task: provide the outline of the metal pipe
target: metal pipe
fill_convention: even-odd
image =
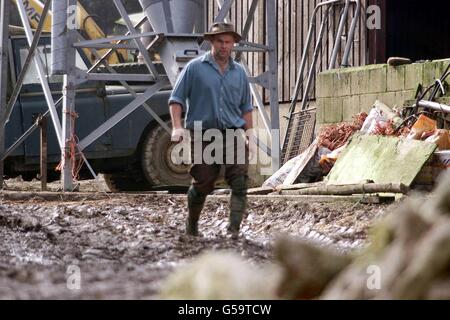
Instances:
[[[346,0],[345,5],[340,21],[337,34],[336,35],[335,43],[333,49],[330,62],[329,68],[330,70],[335,68],[338,53],[339,53],[341,41],[341,37],[346,23],[350,5],[350,0]]]
[[[47,118],[41,116],[39,120],[40,132],[40,173],[41,187],[41,191],[46,191],[47,189],[47,160],[48,152],[47,129]]]
[[[55,106],[49,85],[46,78],[46,72],[45,74],[43,63],[40,56],[34,56],[34,61],[41,85],[43,90],[53,123],[60,147],[62,147],[62,138],[61,140],[62,133],[62,129],[59,117],[56,111]],[[26,36],[29,45],[31,45],[33,39],[33,35],[23,2],[18,0],[17,5]]]
[[[216,2],[220,8],[218,14],[214,20],[215,24],[217,22],[224,22],[234,2],[234,0],[226,0],[222,3],[219,2],[219,0],[216,0]]]
[[[116,41],[120,41],[133,40],[139,38],[159,35],[159,33],[153,32],[149,32],[141,33],[135,32],[131,34],[130,35],[128,31],[127,35],[113,36],[107,38],[103,38],[91,40],[87,40],[81,41],[77,43],[76,44],[77,47],[82,47],[91,45],[96,44],[109,44]],[[180,34],[179,36],[184,36]],[[190,36],[192,36],[191,33]]]
[[[171,134],[171,130],[168,126],[164,120],[162,120],[158,114],[152,110],[150,106],[145,102],[142,105],[147,112],[158,122],[167,133]],[[120,82],[123,87],[134,97],[137,98],[137,94],[135,90],[126,82],[122,80]],[[112,68],[109,64],[108,61],[104,61],[104,64],[106,68],[109,72],[113,74],[117,74],[117,71]],[[98,52],[94,49],[92,52],[96,58],[99,58]],[[158,39],[156,39],[152,42],[154,42]]]
[[[62,111],[61,158],[62,167],[61,174],[61,180],[63,191],[74,191],[74,165],[76,156],[72,151],[75,143],[76,144],[74,136],[75,132],[76,107],[75,105],[77,81],[76,76],[76,50],[72,44],[76,42],[77,30],[75,23],[71,20],[64,29],[64,36],[66,39],[66,50],[64,53],[66,59],[65,64],[66,69],[63,82],[63,113]],[[66,0],[68,8],[76,8],[77,0]],[[75,19],[75,12],[71,12],[71,19]]]
[[[87,71],[87,73],[91,73],[94,70],[109,57],[110,54],[114,52],[114,50],[112,49],[110,49]],[[138,28],[148,19],[145,17],[141,19],[141,21],[134,26],[134,29]],[[125,35],[126,36],[130,35],[131,34],[129,30]],[[126,40],[121,40],[117,44],[122,43]]]
[[[22,135],[22,136],[17,139],[3,154],[0,160],[0,161],[4,161],[8,156],[16,150],[18,146],[30,136],[39,126],[37,120],[33,125],[28,128]],[[58,107],[60,106],[63,99],[62,96],[56,103],[55,101],[55,106]],[[42,116],[43,118],[48,116],[51,113],[48,109]]]
[[[150,72],[156,79],[160,79],[158,72],[152,61],[148,52],[142,42],[140,38],[136,38],[134,41],[143,57],[146,64]],[[113,0],[113,1],[123,20],[124,20],[130,34],[135,35],[139,34],[134,28],[133,30],[133,25],[131,21],[121,0]]]
[[[247,39],[248,35],[254,16],[257,7],[258,1],[259,0],[253,0],[251,4],[245,24],[241,35],[243,39]],[[242,54],[242,52],[238,52],[236,55],[235,59],[236,61],[240,61]]]
[[[126,106],[105,122],[90,134],[83,139],[78,145],[80,150],[84,150],[88,146],[113,127],[123,119],[149,99],[161,89],[169,83],[167,79],[163,77],[163,79],[151,86],[141,95],[132,101]]]
[[[349,34],[348,34],[346,46],[343,57],[341,65],[343,67],[349,67],[349,59],[350,51],[353,45],[353,41],[357,24],[359,20],[361,13],[361,0],[356,0],[356,4],[355,15],[352,21]]]
[[[6,111],[4,107],[7,101],[8,63],[9,41],[9,26],[11,2],[10,0],[1,0],[0,5],[0,77],[0,154],[3,154],[5,146],[5,121]],[[3,159],[0,163],[0,189],[4,188],[3,187],[3,176],[4,170]]]
[[[439,90],[439,85],[437,79],[434,85],[434,89],[429,98],[429,100],[434,100]],[[449,64],[446,69],[444,73],[441,76],[439,80],[440,83],[444,82],[446,79],[450,74],[449,72],[450,68],[450,64]]]
[[[10,116],[13,110],[15,104],[21,91],[26,74],[30,66],[36,50],[38,46],[44,23],[50,8],[51,0],[47,0],[44,7],[38,26],[34,34],[33,40],[31,45],[27,56],[23,64],[22,70],[19,75],[12,93],[6,107],[6,123],[9,122]]]
[[[436,111],[446,113],[450,113],[450,106],[443,104],[442,104],[435,102],[424,100],[420,100],[417,104],[417,106],[430,109]],[[416,107],[416,105],[413,106]]]
[[[68,4],[66,0],[58,1],[54,0],[52,4],[51,48],[51,75],[61,75],[66,73],[67,71],[66,57],[68,48],[68,44],[66,35],[66,31],[68,19]]]
[[[268,54],[269,58],[268,64],[269,68],[269,97],[271,113],[272,144],[271,149],[272,170],[274,174],[280,167],[281,161],[280,130],[279,106],[278,85],[278,61],[276,20],[276,0],[267,0],[266,5],[267,29],[267,38],[268,44],[271,49]]]
[[[342,0],[334,0],[330,1],[323,2],[317,5],[314,9],[306,41],[303,52],[299,70],[293,95],[291,99],[291,104],[289,110],[289,115],[291,115],[294,111],[300,91],[300,88],[303,83],[303,75],[306,65],[308,54],[309,49],[311,42],[313,33],[315,29],[316,21],[316,17],[318,10],[322,7],[326,5],[335,4]]]
[[[255,84],[254,83],[250,83],[250,89],[258,107],[258,112],[259,112],[266,130],[267,130],[269,137],[272,138],[272,134],[270,128],[270,121],[266,111],[265,108],[262,98]],[[244,69],[248,77],[250,75],[250,71],[245,61],[242,57],[241,61],[241,65]]]
[[[316,66],[317,58],[318,58],[319,50],[322,44],[323,34],[325,30],[325,26],[328,22],[329,17],[331,9],[331,6],[327,11],[324,18],[323,19],[319,33],[319,39],[317,42],[316,47],[314,51],[313,62],[310,68],[307,81],[302,100],[302,103],[301,110],[305,110],[308,102],[309,96],[309,92],[311,87],[312,81],[312,79],[314,75],[314,70]]]

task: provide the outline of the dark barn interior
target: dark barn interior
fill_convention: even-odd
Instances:
[[[371,41],[369,47],[371,54],[370,63],[385,63],[388,57],[397,56],[410,58],[413,61],[442,59],[450,57],[450,22],[449,18],[450,12],[450,2],[442,0],[431,0],[427,1],[417,0],[374,0],[369,4],[375,4],[380,6],[382,15],[382,26],[381,30],[373,31],[371,35]]]

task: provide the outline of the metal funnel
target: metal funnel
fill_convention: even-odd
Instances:
[[[193,33],[195,24],[198,16],[203,14],[204,2],[206,0],[139,0],[140,3],[154,31],[158,33]]]

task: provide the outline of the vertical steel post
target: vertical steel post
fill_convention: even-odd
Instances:
[[[68,20],[67,16],[68,12],[68,4],[67,0],[54,0],[52,3],[52,14],[51,37],[51,75],[62,75],[67,73],[67,63],[66,58],[68,46],[67,35],[67,24]]]
[[[341,37],[343,33],[345,26],[347,22],[347,18],[350,6],[350,0],[345,0],[345,6],[343,10],[338,28],[334,45],[330,61],[329,70],[334,69],[336,66],[337,57],[339,53],[341,45]]]
[[[356,7],[354,16],[351,24],[350,31],[347,38],[347,43],[345,49],[344,54],[341,65],[343,67],[350,67],[349,60],[349,58],[350,52],[353,46],[354,38],[357,25],[360,19],[359,19],[361,15],[361,2],[360,0],[356,0]]]
[[[7,94],[7,75],[9,71],[8,63],[9,23],[10,12],[11,4],[11,0],[1,0],[0,5],[0,155],[3,155],[5,148],[5,130]],[[3,189],[3,184],[4,164],[3,160],[0,160],[0,189]]]
[[[272,168],[273,172],[277,171],[280,167],[280,156],[281,152],[280,143],[280,130],[279,107],[278,84],[278,63],[277,40],[277,22],[276,15],[277,11],[276,4],[276,0],[266,0],[267,33],[268,46],[270,47],[268,55],[269,55],[269,77],[271,118],[272,138],[272,148],[271,146],[272,154]]]
[[[64,191],[73,191],[74,187],[72,171],[73,173],[73,166],[72,161],[76,155],[70,152],[77,149],[72,144],[77,142],[73,139],[73,135],[75,128],[75,107],[76,85],[76,70],[75,66],[76,50],[73,46],[77,38],[77,28],[76,24],[77,18],[76,16],[77,0],[68,0],[67,13],[67,33],[66,35],[67,39],[66,62],[67,74],[64,75],[63,90],[63,109],[62,118],[63,122],[62,129],[62,141],[63,145],[62,154],[62,161],[63,165],[62,170],[62,186]]]
[[[47,118],[43,116],[41,116],[39,120],[40,134],[40,173],[41,187],[41,191],[47,191],[47,164],[48,146],[48,142],[47,135],[48,129]]]

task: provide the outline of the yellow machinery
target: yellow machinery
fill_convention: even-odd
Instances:
[[[99,39],[100,38],[105,38],[105,34],[90,15],[87,12],[82,5],[78,1],[77,8],[77,23],[87,40]],[[12,0],[17,6],[17,1],[22,1],[25,7],[30,23],[33,28],[37,28],[39,23],[44,6],[44,4],[38,0]],[[111,64],[115,64],[126,61],[128,55],[126,50],[115,50],[117,51],[109,56],[108,61]],[[51,12],[49,12],[44,22],[43,31],[50,32],[51,28],[52,17]],[[86,54],[93,63],[96,59],[95,56],[91,53],[90,49],[84,49]],[[98,54],[102,56],[108,49],[97,50]]]

